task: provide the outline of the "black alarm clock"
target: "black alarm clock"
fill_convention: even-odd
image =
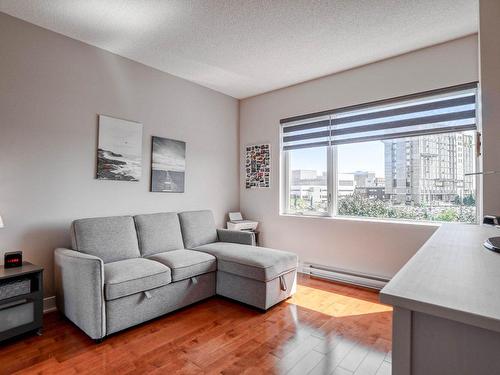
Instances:
[[[22,265],[22,251],[17,251],[13,252],[8,252],[4,254],[4,268],[8,268],[21,267]]]

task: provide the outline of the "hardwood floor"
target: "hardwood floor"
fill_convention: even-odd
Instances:
[[[295,296],[264,313],[226,299],[215,297],[149,322],[108,337],[100,344],[96,344],[71,323],[55,312],[44,315],[44,336],[27,336],[0,346],[0,374],[22,373],[27,374],[265,374],[288,374],[383,375],[391,373],[391,308],[378,302],[378,293],[316,279],[301,275],[299,279],[298,291]]]

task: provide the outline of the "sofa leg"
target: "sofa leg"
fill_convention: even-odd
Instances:
[[[101,344],[104,340],[104,338],[99,338],[101,339],[94,339],[94,343],[97,344]]]

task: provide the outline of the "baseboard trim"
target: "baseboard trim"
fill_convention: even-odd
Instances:
[[[55,296],[51,296],[43,299],[43,312],[44,314],[47,313],[57,310],[56,303],[56,298]]]
[[[312,276],[325,279],[354,285],[377,290],[381,290],[390,280],[389,278],[373,275],[327,266],[320,265],[308,262],[304,262],[299,268],[300,272]]]

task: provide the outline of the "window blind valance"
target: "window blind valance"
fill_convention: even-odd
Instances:
[[[282,146],[284,151],[303,148],[323,147],[332,145],[409,137],[458,131],[473,130],[477,128],[476,119],[477,85],[475,83],[453,88],[387,101],[335,110],[320,114],[282,120]]]

